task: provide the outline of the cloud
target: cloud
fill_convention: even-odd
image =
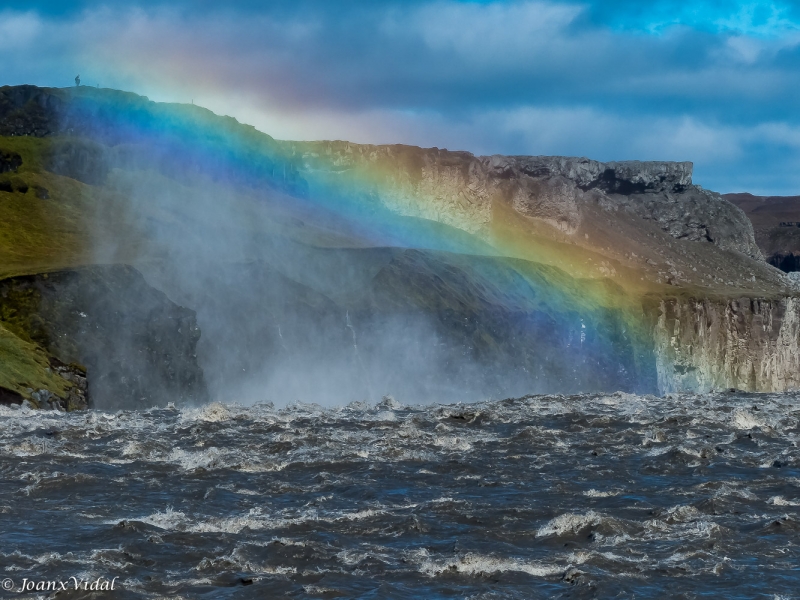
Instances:
[[[0,49],[7,50],[12,50],[16,47],[27,46],[40,35],[41,22],[34,13],[9,13],[0,15]]]
[[[800,148],[788,142],[800,126],[794,99],[800,83],[800,13],[788,3],[702,1],[691,4],[674,1],[636,2],[629,0],[470,2],[417,0],[332,3],[304,0],[292,4],[244,2],[232,4],[152,2],[112,7],[86,1],[72,12],[56,11],[41,4],[25,12],[4,12],[0,21],[0,44],[7,58],[0,70],[3,83],[69,84],[79,71],[86,83],[133,90],[157,100],[191,101],[239,118],[281,138],[314,139],[335,137],[364,142],[402,142],[498,153],[580,154],[602,159],[619,158],[694,160],[706,186],[728,189],[730,182],[747,186],[747,172],[752,174],[752,187],[764,189],[763,171],[774,173],[770,189],[794,186]]]

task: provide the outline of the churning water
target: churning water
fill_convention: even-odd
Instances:
[[[353,405],[332,410],[301,404],[283,409],[215,404],[195,409],[156,409],[140,412],[62,414],[3,408],[0,435],[0,574],[18,586],[0,596],[17,597],[21,581],[117,578],[114,598],[259,598],[591,598],[787,598],[800,596],[800,463],[798,452],[800,405],[797,395],[710,394],[663,397],[616,395],[540,396],[476,404],[405,407],[388,400],[376,406]],[[83,597],[88,593],[67,590],[58,598]]]

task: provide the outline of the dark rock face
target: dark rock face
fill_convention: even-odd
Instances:
[[[74,363],[70,364],[64,364],[55,357],[51,357],[50,361],[52,370],[61,377],[74,384],[70,390],[67,399],[60,399],[44,391],[40,391],[40,408],[42,402],[45,401],[49,403],[51,408],[56,408],[56,403],[58,409],[66,411],[80,410],[87,409],[89,405],[87,371],[82,366]]]
[[[88,140],[66,139],[56,139],[49,146],[45,156],[45,167],[50,171],[92,185],[100,185],[104,183],[110,169],[107,159],[108,149]]]
[[[610,207],[617,207],[635,214],[643,219],[657,222],[661,229],[677,239],[711,242],[725,250],[734,250],[757,260],[763,260],[763,256],[756,243],[752,225],[745,214],[735,206],[723,200],[719,194],[691,185],[679,193],[667,191],[624,195],[620,194],[609,194],[607,200],[600,200]]]
[[[0,313],[5,326],[39,345],[55,358],[54,371],[73,381],[83,375],[68,363],[85,364],[91,406],[104,409],[145,408],[170,402],[187,403],[204,401],[207,395],[203,373],[196,361],[195,348],[200,336],[193,311],[174,304],[162,293],[149,286],[139,272],[128,266],[106,266],[10,279],[0,282]],[[82,401],[76,396],[74,403],[78,408]]]
[[[0,89],[0,135],[7,136],[30,136],[43,137],[58,131],[58,113],[63,103],[61,99],[49,89],[28,85],[20,86],[5,86]]]
[[[692,184],[692,162],[649,162],[631,161],[603,163],[583,158],[555,157],[506,157],[494,156],[485,160],[494,173],[500,172],[507,178],[519,180],[527,176],[552,187],[552,182],[557,181],[562,189],[549,200],[546,205],[574,203],[578,212],[582,200],[594,200],[609,211],[622,210],[643,219],[655,222],[674,238],[713,243],[723,249],[737,251],[757,260],[763,260],[763,256],[756,244],[752,225],[742,211],[722,198],[720,194],[710,192]],[[584,192],[584,197],[574,187]],[[534,196],[542,197],[538,191]],[[580,220],[573,216],[572,221]]]
[[[585,158],[538,156],[529,157],[525,156],[505,157],[490,157],[491,164],[494,169],[503,168],[508,160],[513,162],[505,167],[516,168],[527,175],[538,178],[559,176],[571,180],[582,190],[599,189],[605,192],[627,195],[637,193],[670,191],[679,193],[692,184],[692,176],[693,166],[691,162],[673,162],[653,161],[649,162],[629,161],[603,163]]]
[[[454,390],[463,385],[481,390],[486,395],[515,395],[522,389],[551,392],[573,393],[590,390],[632,390],[646,394],[656,390],[654,360],[647,350],[636,343],[621,315],[612,310],[590,310],[570,304],[567,298],[548,294],[543,274],[529,271],[522,261],[513,266],[501,264],[488,257],[467,257],[407,249],[398,254],[374,277],[367,306],[357,315],[365,324],[361,337],[370,354],[388,363],[391,350],[381,349],[387,336],[382,332],[383,323],[399,315],[411,321],[427,322],[440,347],[426,359],[439,364],[429,376],[426,387],[435,387],[440,374],[445,374]],[[504,283],[513,280],[528,291],[518,297],[498,301]]]
[[[18,153],[10,152],[0,151],[0,173],[12,172],[16,172],[22,164],[22,159]]]
[[[787,253],[778,252],[768,257],[768,263],[786,273],[800,271],[800,252],[796,253],[793,252]]]
[[[16,392],[5,388],[0,387],[0,405],[5,405],[5,406],[17,404],[18,405],[23,403],[25,399],[23,396]]]
[[[524,390],[544,393],[631,390],[648,393],[657,391],[655,361],[619,313],[569,306],[564,298],[550,297],[541,274],[521,261],[515,268],[493,258],[385,248],[348,250],[294,248],[290,256],[282,254],[269,263],[254,263],[209,269],[207,279],[182,282],[170,273],[152,280],[183,304],[197,307],[204,334],[197,351],[214,397],[227,398],[243,395],[256,400],[286,401],[298,398],[308,401],[345,403],[390,393],[407,402],[473,400],[484,397],[511,397]],[[519,294],[510,298],[506,292],[509,279],[518,282]]]

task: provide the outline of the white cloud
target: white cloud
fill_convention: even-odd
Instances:
[[[42,31],[42,23],[39,17],[33,12],[22,12],[4,11],[0,13],[0,49],[9,50],[28,47],[35,41]]]
[[[29,12],[5,12],[0,19],[0,46],[5,50],[0,83],[69,84],[78,71],[86,83],[128,89],[162,101],[196,102],[284,139],[349,139],[357,142],[414,144],[491,153],[564,154],[613,159],[693,160],[701,172],[714,174],[704,185],[722,187],[726,168],[732,178],[764,169],[763,146],[799,153],[800,119],[791,112],[800,72],[772,59],[800,44],[800,33],[787,29],[779,36],[761,37],[741,32],[699,35],[683,27],[658,36],[612,31],[580,21],[585,6],[542,1],[480,4],[445,1],[412,5],[402,13],[382,11],[377,4],[356,23],[345,14],[292,13],[244,15],[234,13],[192,14],[166,9],[96,9],[58,20],[47,20]],[[760,143],[758,154],[747,154]]]
[[[513,3],[465,4],[441,1],[419,7],[394,25],[419,34],[429,48],[436,50],[452,50],[473,60],[489,60],[505,62],[516,59],[529,60],[531,53],[539,53],[563,34],[564,29],[585,9],[581,6],[537,1]]]

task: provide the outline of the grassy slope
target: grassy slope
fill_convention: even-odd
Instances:
[[[46,353],[36,345],[23,340],[4,328],[0,327],[0,356],[2,360],[0,364],[0,386],[14,391],[26,398],[30,399],[30,390],[47,389],[61,397],[65,397],[69,388],[68,382],[51,371]]]
[[[23,163],[17,173],[7,173],[0,175],[0,181],[12,182],[15,192],[0,191],[0,207],[3,217],[0,227],[0,278],[17,275],[44,272],[83,264],[88,261],[86,221],[83,217],[94,200],[95,190],[74,180],[47,172],[42,167],[42,154],[47,141],[35,138],[10,138],[0,137],[0,150],[15,152],[22,157]],[[37,188],[47,190],[50,198],[44,199],[37,196]],[[24,194],[19,189],[21,184],[28,188]]]
[[[85,194],[81,188],[87,187],[75,181],[46,172],[42,167],[42,152],[47,142],[41,139],[27,138],[0,138],[0,151],[14,152],[22,157],[23,163],[17,173],[0,174],[0,182],[9,182],[14,192],[0,191],[0,208],[3,217],[0,221],[0,278],[51,271],[80,265],[87,261],[85,221],[81,218],[92,201],[91,192]],[[63,397],[68,391],[67,381],[51,372],[47,355],[41,348],[0,326],[0,386],[14,391],[26,398],[30,398],[30,390],[47,389]],[[47,190],[50,198],[45,200],[37,195],[37,188]]]

